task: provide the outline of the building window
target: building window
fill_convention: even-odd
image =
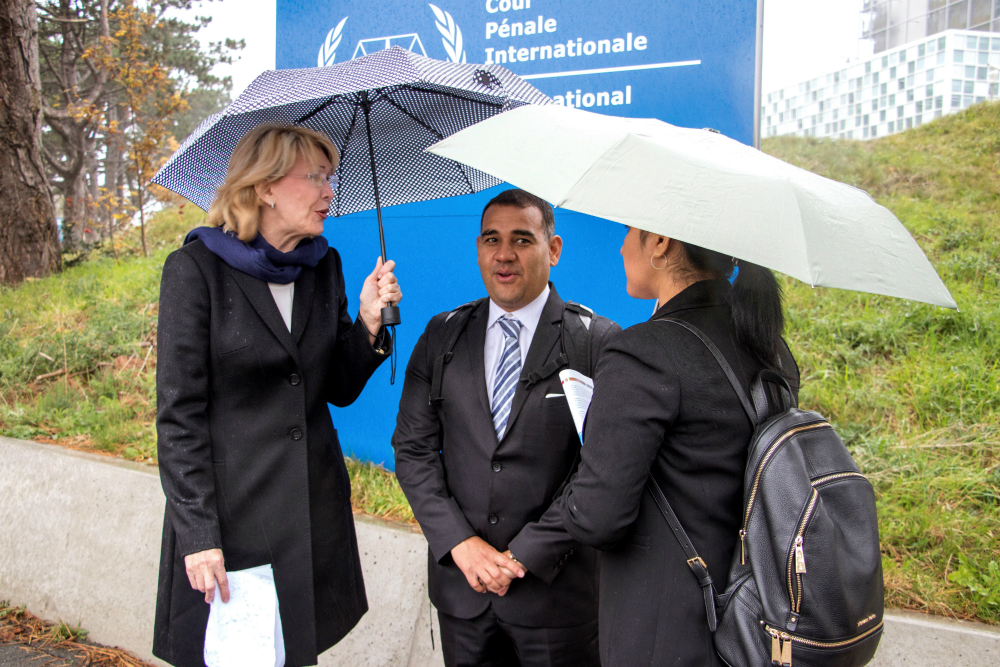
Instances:
[[[935,108],[938,109],[942,109],[943,107],[943,96],[939,96],[935,98]]]
[[[929,83],[934,81],[935,76],[935,71],[933,68],[927,70],[927,73],[925,81]]]
[[[904,106],[898,106],[897,109],[897,118],[902,118],[904,115]]]
[[[906,85],[908,88],[912,88],[914,84],[914,77],[913,75],[906,77]]]
[[[913,126],[913,120],[912,118],[908,118],[905,122],[906,129],[911,129]]]
[[[972,94],[974,91],[975,82],[971,81],[966,81],[964,84],[964,93],[968,94]]]
[[[898,80],[898,90],[905,90],[906,86],[906,82],[905,78],[902,78]]]
[[[908,71],[907,69],[908,74],[912,74],[915,73],[916,69],[917,62],[915,61],[910,61],[908,64]]]
[[[934,95],[934,90],[933,85],[928,85],[926,88],[926,97],[933,97]]]
[[[880,122],[885,122],[887,118],[886,117],[886,112],[887,111],[884,110],[880,111]]]
[[[953,55],[953,61],[956,63],[962,63],[964,58],[964,51],[960,50],[954,50]]]
[[[892,134],[895,130],[894,129],[894,122],[890,121],[888,124],[888,133]]]
[[[963,108],[966,107],[970,106],[973,102],[973,97],[970,95],[967,95],[963,96]]]
[[[846,124],[846,120],[842,120],[840,121],[840,125],[839,127],[841,131],[845,130]]]
[[[983,81],[987,80],[987,75],[988,67],[979,67],[977,71],[977,77],[976,75],[977,80]]]
[[[867,113],[865,116],[864,114],[864,121],[863,121],[865,126],[867,126],[871,123],[869,121],[870,117]]]
[[[952,95],[951,104],[951,108],[957,108],[961,106],[961,95]]]
[[[952,93],[962,93],[962,88],[963,82],[958,79],[952,79]]]
[[[895,106],[896,102],[895,101],[896,96],[897,95],[893,94],[888,96],[888,105],[891,106]]]
[[[912,89],[907,91],[906,102],[910,102],[914,101],[914,94]]]
[[[885,95],[887,93],[888,85],[887,83],[883,83],[880,87],[880,93],[881,95]]]
[[[923,104],[921,101],[917,101],[915,105],[915,110],[917,114],[918,114],[922,113],[923,109]]]

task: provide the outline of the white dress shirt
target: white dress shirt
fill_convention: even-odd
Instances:
[[[291,332],[294,291],[294,281],[287,284],[267,283],[284,322],[289,332]]]
[[[503,309],[490,299],[488,327],[486,333],[484,353],[486,387],[489,400],[492,405],[494,382],[498,363],[503,350],[505,336],[497,320],[505,315],[508,319],[516,319],[521,323],[518,337],[522,367],[543,310],[550,293],[550,288],[547,283],[542,293],[534,300],[522,309],[509,313]]]

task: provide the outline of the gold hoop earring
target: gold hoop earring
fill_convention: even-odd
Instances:
[[[667,262],[666,257],[664,257],[664,265],[660,267],[656,267],[653,263],[653,258],[651,255],[650,259],[650,263],[653,269],[658,271],[661,270],[665,269]]]

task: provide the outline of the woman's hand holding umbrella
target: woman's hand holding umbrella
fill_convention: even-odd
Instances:
[[[359,314],[369,334],[370,343],[374,344],[382,323],[381,309],[391,304],[398,304],[403,297],[396,277],[393,272],[395,265],[394,259],[384,264],[379,256],[374,271],[365,279],[360,296],[360,309]]]

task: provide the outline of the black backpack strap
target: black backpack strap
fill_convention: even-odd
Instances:
[[[650,474],[646,486],[686,555],[688,566],[694,574],[703,591],[704,602],[709,627],[711,632],[715,632],[717,628],[716,603],[716,594],[712,580],[706,564],[697,552],[654,477]]]
[[[526,377],[527,389],[531,389],[536,384],[549,377],[554,373],[567,366],[589,377],[592,376],[591,360],[592,336],[589,327],[582,318],[589,318],[592,322],[595,315],[594,310],[568,300],[564,305],[563,315],[560,327],[560,340],[561,354]],[[574,313],[577,317],[569,317],[566,312]]]
[[[453,349],[461,335],[465,330],[472,313],[478,305],[486,299],[480,299],[463,305],[450,312],[444,321],[444,327],[448,334],[445,346],[441,352],[434,357],[432,369],[431,386],[429,396],[429,404],[433,405],[442,401],[442,384],[444,365],[450,361],[453,355]]]
[[[752,404],[733,369],[716,345],[701,331],[696,327],[682,320],[670,318],[660,318],[659,321],[670,322],[680,325],[698,337],[710,351],[723,371],[732,386],[751,422],[754,427],[766,421],[768,412],[766,397],[762,391],[759,396],[754,392]]]

